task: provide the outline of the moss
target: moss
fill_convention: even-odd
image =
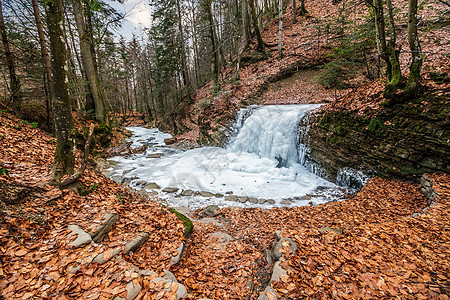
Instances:
[[[168,210],[177,216],[178,220],[179,219],[183,222],[184,226],[184,233],[183,233],[185,238],[189,237],[193,229],[193,224],[191,220],[189,218],[175,210],[175,209],[172,208]]]

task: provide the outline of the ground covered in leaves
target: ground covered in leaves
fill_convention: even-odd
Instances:
[[[109,299],[126,295],[126,284],[132,281],[143,287],[136,299],[174,299],[176,286],[166,287],[150,281],[157,275],[141,276],[138,271],[147,270],[161,274],[164,268],[172,271],[180,282],[186,286],[190,299],[256,299],[269,283],[271,263],[267,258],[267,250],[271,249],[275,230],[296,242],[298,249],[293,255],[287,255],[281,264],[287,271],[287,275],[270,284],[279,299],[372,299],[389,298],[412,299],[448,299],[450,266],[450,175],[429,175],[436,195],[434,204],[430,208],[418,184],[414,183],[374,178],[358,193],[347,200],[311,207],[264,209],[222,208],[214,218],[204,219],[201,210],[194,214],[194,231],[186,241],[183,236],[183,223],[165,207],[118,185],[106,178],[91,166],[81,180],[82,190],[80,194],[69,189],[61,191],[45,183],[49,177],[55,143],[51,136],[4,113],[0,117],[0,168],[8,171],[0,177],[2,198],[0,204],[0,295],[6,299]],[[119,213],[120,218],[103,242],[75,249],[70,246],[68,224],[76,224],[87,231],[99,222],[99,217],[105,212]],[[151,236],[135,254],[127,255],[122,252],[102,265],[91,261],[99,252],[107,256],[112,249],[121,248],[143,231]],[[170,259],[181,242],[185,242],[186,248],[179,264],[171,267]],[[80,269],[72,274],[71,269],[81,265]]]

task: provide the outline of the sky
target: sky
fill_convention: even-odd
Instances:
[[[124,0],[124,3],[122,4],[117,1],[105,0],[105,2],[114,8],[119,12],[125,14],[125,18],[122,22],[122,29],[120,29],[120,33],[128,40],[131,40],[133,32],[139,36],[143,35],[143,29],[150,27],[152,18],[152,10],[149,4],[151,0]]]

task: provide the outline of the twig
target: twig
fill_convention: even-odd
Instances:
[[[86,142],[85,147],[83,161],[82,165],[78,171],[60,183],[60,188],[64,187],[74,182],[82,176],[86,168],[88,159],[90,146],[92,139],[94,129],[94,125],[92,122],[91,125],[89,129],[89,133],[88,138]]]

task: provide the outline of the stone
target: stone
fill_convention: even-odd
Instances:
[[[150,154],[146,157],[149,158],[160,158],[165,155],[163,154],[165,153],[154,153]]]
[[[92,240],[91,235],[90,235],[86,232],[76,225],[68,225],[68,229],[72,231],[72,233],[70,233],[68,237],[70,239],[74,233],[75,234],[77,235],[77,238],[68,245],[75,247],[76,248],[83,246],[92,242]]]
[[[274,266],[272,271],[272,275],[270,281],[271,283],[280,279],[281,276],[287,276],[287,271],[281,267],[281,261],[277,261]]]
[[[291,204],[289,200],[284,199],[284,201],[283,199],[280,203],[283,205],[290,205]]]
[[[224,193],[230,195],[234,193],[232,191],[228,191]]]
[[[224,196],[224,195],[220,193],[216,193],[215,195],[214,193],[214,197],[219,198],[223,198]]]
[[[106,212],[103,218],[102,224],[98,226],[97,227],[94,231],[88,232],[91,236],[93,241],[97,243],[102,241],[107,234],[115,223],[118,221],[119,217],[120,216],[116,213],[112,213]]]
[[[173,273],[165,269],[163,269],[164,274],[164,278],[166,278],[174,282],[178,282],[176,278]]]
[[[299,198],[302,200],[310,200],[313,198],[309,195],[305,195]]]
[[[171,265],[175,265],[179,263],[181,259],[182,254],[184,249],[184,243],[180,243],[182,244],[176,249],[177,253],[177,255],[171,257],[170,263]]]
[[[160,186],[154,182],[150,182],[152,183],[147,183],[144,187],[144,189],[160,189]]]
[[[218,238],[220,243],[226,243],[232,240],[233,238],[232,236],[224,232],[220,232],[220,231],[212,234],[212,236]]]
[[[269,266],[271,266],[273,263],[272,254],[270,250],[269,249],[265,249],[263,253]]]
[[[100,265],[105,263],[109,261],[109,260],[117,255],[121,252],[121,248],[119,247],[116,248],[111,250],[107,250],[103,253],[99,254],[94,258],[93,262],[99,263]]]
[[[341,235],[342,234],[342,230],[341,229],[336,227],[337,228],[325,227],[321,227],[323,228],[319,228],[318,230],[323,233],[333,232],[338,235]]]
[[[415,213],[414,212],[413,217],[419,217],[419,214],[417,213]]]
[[[181,193],[182,196],[192,196],[194,192],[192,190],[188,189],[187,190],[183,190]]]
[[[175,283],[177,286],[177,288],[175,292],[176,294],[177,299],[182,299],[187,297],[188,296],[186,288],[181,284],[168,278],[164,277],[158,277],[150,281],[157,284],[157,283],[162,281],[166,283],[163,285],[168,287],[163,290],[166,291],[167,291],[172,288],[172,287]]]
[[[238,199],[238,196],[234,195],[228,195],[230,196],[226,196],[225,199],[227,201],[234,201],[234,202],[238,201],[239,197]]]
[[[218,222],[218,221],[213,218],[203,218],[199,220],[201,222],[205,224],[206,224],[210,223],[215,225],[218,226],[222,226],[224,225]]]
[[[126,287],[127,293],[126,299],[128,300],[132,300],[136,298],[142,289],[142,287],[132,281],[128,282],[128,283]]]
[[[281,251],[281,249],[285,248],[287,242],[288,244],[289,250],[291,253],[295,253],[297,250],[297,245],[292,239],[283,237],[282,238],[278,240],[275,244],[273,248],[273,255],[275,259],[275,260],[279,260],[284,255],[289,253],[284,252],[283,254]]]
[[[138,180],[140,181],[136,181],[134,184],[137,186],[141,186],[139,187],[144,186],[148,183],[147,182],[143,180]]]
[[[259,296],[257,299],[258,300],[276,300],[278,299],[275,293],[271,287],[270,288],[270,285],[265,288],[265,289]]]
[[[175,137],[171,137],[173,138],[168,138],[164,139],[164,143],[167,145],[171,145],[176,143],[177,141]]]
[[[203,197],[213,197],[214,195],[213,193],[205,191],[200,191],[200,195]]]
[[[258,199],[254,197],[249,197],[248,200],[249,202],[254,203],[256,204],[258,201]]]
[[[148,239],[149,235],[148,233],[141,233],[140,235],[133,240],[127,244],[126,243],[125,249],[125,253],[128,254],[131,252],[135,253],[137,249]]]
[[[161,190],[166,193],[174,193],[178,191],[179,189],[180,188],[172,187],[167,187]]]
[[[150,191],[145,193],[150,196],[154,196],[158,195],[158,192],[154,190]]]
[[[240,203],[244,203],[248,201],[248,197],[246,196],[241,196],[243,197],[239,197],[239,201]]]
[[[203,214],[209,217],[216,217],[218,214],[219,206],[215,205],[209,205],[203,212]]]
[[[276,241],[279,241],[282,237],[281,231],[278,230],[274,232],[274,234]]]
[[[175,210],[180,213],[188,217],[191,217],[192,216],[192,212],[189,207],[185,206],[179,206],[181,207],[176,207]]]
[[[276,203],[275,200],[271,199],[266,200],[267,203],[272,204],[272,205]]]
[[[264,204],[266,201],[266,199],[264,199],[260,198],[259,200],[258,198],[258,204]]]

